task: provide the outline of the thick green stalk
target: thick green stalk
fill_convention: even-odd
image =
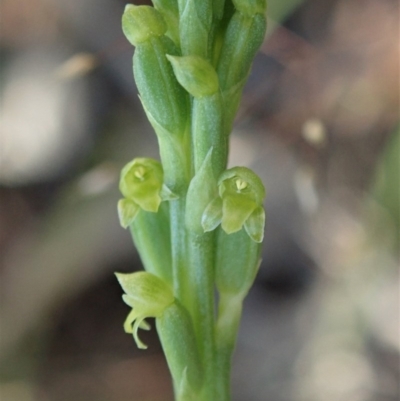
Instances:
[[[175,392],[178,401],[186,401],[196,399],[201,390],[203,383],[203,369],[196,344],[195,339],[192,321],[186,309],[179,301],[175,301],[171,306],[167,308],[161,316],[156,320],[157,328],[161,341],[173,379]]]
[[[169,209],[167,203],[163,201],[157,213],[148,212],[141,210],[130,227],[131,233],[135,244],[145,269],[145,270],[162,278],[172,285],[171,252],[170,232],[169,223]]]
[[[190,267],[189,269],[191,293],[191,314],[193,319],[198,346],[201,358],[205,371],[204,395],[206,400],[214,400],[215,374],[215,353],[214,330],[215,321],[214,316],[215,305],[214,296],[214,258],[215,250],[214,233],[207,233],[200,236],[190,231],[189,238]]]
[[[215,399],[219,401],[230,401],[230,392],[231,360],[236,344],[242,311],[243,295],[234,295],[227,293],[220,293],[218,312],[218,318],[216,328],[216,348],[217,354],[216,371],[218,376],[216,379],[216,395]]]
[[[213,149],[212,156],[212,161],[214,176],[217,177],[226,169],[228,149],[228,139],[224,132],[223,125],[223,111],[222,98],[219,91],[212,95],[194,98],[192,108],[192,137],[194,153],[194,159],[195,173],[199,170],[211,148]]]
[[[175,297],[190,311],[191,299],[192,294],[190,292],[188,269],[187,244],[187,231],[185,225],[185,197],[180,197],[179,199],[170,201],[170,213],[171,235],[172,274],[173,276],[173,285]]]

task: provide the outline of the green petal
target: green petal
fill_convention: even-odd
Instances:
[[[202,216],[202,225],[204,232],[208,232],[214,230],[221,222],[223,214],[223,205],[221,197],[216,197],[207,207],[204,212]]]
[[[231,195],[223,198],[223,214],[221,224],[223,230],[228,234],[236,232],[240,230],[248,218],[257,206],[257,204],[252,200],[244,196],[240,195]]]
[[[162,200],[162,201],[166,201],[175,200],[179,198],[179,196],[174,193],[164,184],[163,184],[161,189],[160,196]]]
[[[123,325],[125,333],[129,333],[129,334],[133,333],[132,327],[133,323],[137,318],[137,312],[136,310],[132,310],[128,315]]]
[[[146,349],[148,348],[146,344],[143,343],[140,339],[138,335],[138,332],[139,328],[148,327],[143,325],[143,324],[145,317],[143,316],[141,316],[137,318],[133,326],[132,331],[134,339],[138,348],[141,349]]]
[[[123,228],[128,228],[133,222],[137,215],[140,210],[140,206],[133,201],[128,199],[120,199],[118,203],[118,212],[120,223]]]
[[[247,233],[254,242],[261,243],[263,240],[264,235],[265,217],[265,213],[264,208],[260,206],[256,208],[246,221],[244,225],[245,229]]]

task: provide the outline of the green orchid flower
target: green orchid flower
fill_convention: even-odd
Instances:
[[[121,172],[119,188],[124,198],[118,202],[118,213],[122,227],[126,228],[130,226],[141,209],[150,212],[157,212],[162,201],[167,200],[176,199],[176,197],[163,183],[163,170],[161,164],[156,160],[148,158],[136,158],[125,166]]]
[[[140,339],[138,335],[139,328],[148,330],[150,327],[144,319],[152,317],[157,318],[161,316],[167,307],[171,305],[174,301],[174,296],[171,287],[164,281],[158,277],[148,272],[134,272],[136,273],[126,274],[116,273],[116,276],[124,292],[123,299],[126,304],[132,308],[124,323],[124,332],[133,334],[134,339],[139,349],[146,349],[147,347]]]
[[[247,233],[253,241],[258,243],[262,242],[265,222],[265,213],[262,205],[265,197],[265,189],[259,177],[249,169],[244,167],[234,167],[222,173],[218,181],[218,187],[219,195],[212,200],[208,205],[205,210],[202,217],[202,225],[205,232],[212,231],[220,224],[222,228],[228,235],[239,231],[244,227]]]

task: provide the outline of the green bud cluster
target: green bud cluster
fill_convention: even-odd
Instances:
[[[147,348],[138,335],[139,329],[149,330],[146,318],[155,318],[156,325],[172,376],[177,400],[229,401],[229,369],[243,300],[254,280],[258,268],[265,223],[264,201],[265,189],[259,177],[246,167],[227,168],[229,133],[253,59],[264,38],[266,23],[265,16],[266,0],[153,0],[154,7],[127,5],[122,20],[123,33],[135,48],[133,59],[133,73],[144,110],[157,136],[161,161],[145,158],[134,159],[122,169],[119,186],[123,198],[117,203],[121,227],[129,228],[146,272],[116,275],[124,291],[123,300],[132,309],[124,324],[125,332],[132,334],[138,348]],[[219,308],[216,314],[216,307],[215,287],[219,293]]]

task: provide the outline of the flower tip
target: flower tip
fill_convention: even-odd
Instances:
[[[136,6],[133,4],[126,4],[124,9],[124,13],[132,11]]]
[[[177,60],[176,61],[177,57],[178,56],[173,56],[168,54],[166,54],[166,58],[172,63],[175,62],[176,64]]]
[[[139,207],[136,203],[131,200],[127,199],[120,199],[117,206],[120,225],[125,229],[126,229],[132,224],[136,217],[139,211]]]

